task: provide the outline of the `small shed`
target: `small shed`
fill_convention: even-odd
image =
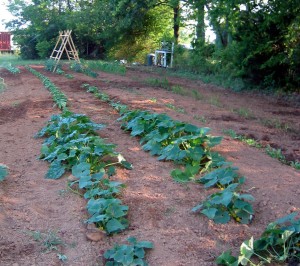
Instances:
[[[173,57],[174,47],[174,43],[162,42],[161,49],[155,50],[154,64],[157,66],[166,67],[172,67],[173,63]]]
[[[11,33],[9,32],[0,32],[0,51],[11,51]]]

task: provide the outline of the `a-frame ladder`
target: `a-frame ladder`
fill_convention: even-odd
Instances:
[[[60,31],[59,33],[59,37],[50,57],[50,59],[54,59],[55,63],[55,65],[53,69],[53,72],[55,72],[60,60],[63,53],[65,51],[69,60],[74,60],[80,63],[80,61],[77,50],[76,49],[73,41],[71,35],[72,30],[68,30],[64,31]]]

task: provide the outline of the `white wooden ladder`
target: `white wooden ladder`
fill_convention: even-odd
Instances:
[[[53,69],[53,72],[55,72],[60,60],[62,55],[65,51],[69,60],[74,60],[80,63],[80,61],[77,50],[76,49],[73,41],[71,35],[72,30],[68,30],[64,31],[60,31],[59,33],[59,37],[50,57],[50,59],[54,59],[55,63],[55,65]]]

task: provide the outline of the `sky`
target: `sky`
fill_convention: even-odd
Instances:
[[[0,0],[0,31],[7,31],[7,29],[5,29],[5,22],[9,22],[8,21],[14,18],[7,10],[6,5],[7,7],[8,1],[9,0]]]

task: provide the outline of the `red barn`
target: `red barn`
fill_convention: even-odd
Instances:
[[[9,32],[0,32],[0,51],[11,51],[11,33]]]

